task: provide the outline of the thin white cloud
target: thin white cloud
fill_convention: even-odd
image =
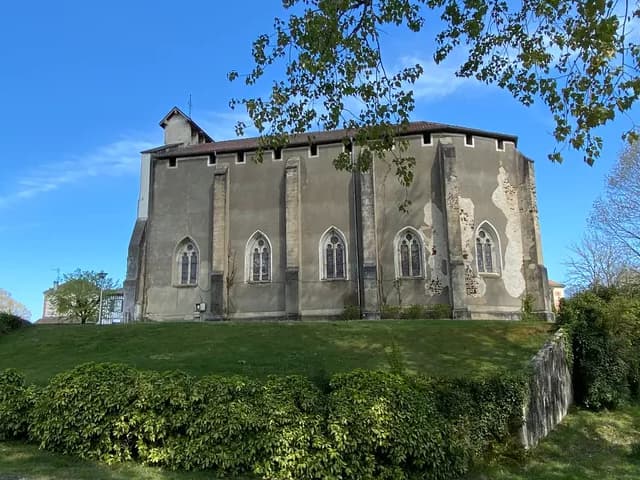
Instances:
[[[135,139],[122,139],[100,147],[83,155],[71,155],[67,158],[56,162],[39,166],[37,170],[29,172],[11,182],[6,183],[18,186],[10,191],[0,192],[0,208],[6,207],[20,201],[32,198],[58,189],[66,185],[77,183],[89,177],[106,176],[110,177],[135,174],[139,171],[140,151],[153,147],[154,145],[148,141]]]
[[[456,77],[455,72],[457,69],[447,64],[437,64],[432,60],[427,60],[417,57],[404,56],[400,60],[400,66],[405,67],[412,66],[417,64],[422,66],[424,72],[420,78],[411,87],[414,93],[414,98],[423,102],[427,102],[431,100],[436,101],[453,94],[462,87],[466,88],[472,85],[479,83],[471,78]]]
[[[234,139],[238,137],[235,131],[236,122],[243,121],[247,126],[244,137],[259,135],[253,126],[251,120],[243,106],[238,106],[236,110],[231,110],[224,112],[208,111],[198,115],[194,119],[198,125],[202,127],[208,135],[216,141],[220,141]]]

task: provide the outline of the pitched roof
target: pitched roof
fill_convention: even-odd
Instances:
[[[557,282],[553,280],[549,280],[548,282],[550,287],[555,288],[564,288],[565,286],[564,284]]]
[[[169,112],[158,124],[164,129],[166,125],[171,117],[175,115],[179,115],[185,118],[191,126],[194,129],[203,135],[207,142],[213,142],[214,140],[198,125],[187,115],[183,112],[175,105]]]
[[[145,150],[139,153],[145,154],[146,153],[157,153],[182,145],[183,144],[179,142],[177,143],[173,143],[160,146]]]
[[[154,154],[159,158],[164,158],[176,156],[193,156],[205,154],[257,150],[260,145],[258,136],[250,138],[243,138],[172,148],[167,147]],[[408,135],[426,133],[454,133],[469,134],[509,141],[517,145],[517,136],[439,123],[420,121],[409,123],[403,131],[402,135]],[[287,147],[303,146],[310,144],[318,144],[338,143],[354,134],[354,130],[341,129],[339,130],[311,132],[291,135],[288,141]]]

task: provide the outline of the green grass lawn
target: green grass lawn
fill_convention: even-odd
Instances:
[[[582,410],[575,411],[565,418],[561,424],[529,454],[523,465],[500,465],[489,468],[468,477],[469,480],[640,480],[640,405],[633,405],[616,411],[596,413]]]
[[[521,369],[549,335],[551,325],[540,322],[421,320],[399,321],[301,322],[149,323],[107,326],[83,325],[43,325],[16,331],[0,338],[0,369],[15,368],[24,374],[30,383],[44,384],[52,375],[88,361],[121,362],[140,368],[157,370],[180,369],[198,376],[208,374],[242,374],[254,377],[263,377],[270,374],[303,374],[312,377],[325,377],[333,373],[357,368],[374,369],[389,367],[389,351],[400,352],[408,371],[449,376],[470,376]]]
[[[0,480],[128,480],[132,479],[143,480],[205,480],[218,479],[209,472],[176,472],[147,467],[132,463],[124,463],[109,465],[97,462],[82,460],[74,457],[46,452],[39,450],[35,446],[14,442],[0,442]]]

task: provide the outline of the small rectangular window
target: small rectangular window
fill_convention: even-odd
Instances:
[[[318,156],[318,148],[316,144],[311,144],[309,147],[309,151],[310,151],[309,155],[312,157],[314,157]]]
[[[208,158],[208,165],[215,165],[217,161],[216,153],[215,152],[211,154],[210,154]]]
[[[274,160],[282,160],[282,149],[280,148],[276,148],[273,152],[273,156]]]
[[[168,166],[171,168],[176,168],[177,166],[177,162],[176,158],[170,158],[169,161]]]
[[[504,151],[504,142],[502,139],[498,139],[496,142],[496,147],[498,151]]]
[[[431,133],[429,132],[423,132],[422,137],[422,144],[425,145],[431,145],[432,143]]]
[[[474,144],[473,139],[473,135],[468,133],[468,134],[465,135],[465,145],[468,146],[473,146]]]
[[[245,162],[245,152],[237,152],[237,154],[236,163],[240,164],[244,164]]]

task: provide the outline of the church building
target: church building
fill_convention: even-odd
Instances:
[[[516,136],[430,122],[412,122],[402,134],[408,148],[402,155],[416,158],[413,182],[407,191],[396,179],[391,158],[376,159],[368,172],[337,171],[331,161],[341,152],[359,153],[347,130],[327,131],[292,136],[285,148],[264,152],[261,163],[254,161],[260,144],[256,138],[216,141],[176,107],[159,122],[164,131],[164,145],[142,153],[138,212],[129,247],[124,294],[124,321],[148,320],[285,319],[329,318],[357,308],[364,318],[378,318],[386,306],[447,304],[456,319],[519,319],[525,297],[539,316],[552,319],[548,280],[543,262],[537,208],[533,162],[518,151]],[[398,208],[407,194],[411,203],[405,213]]]

